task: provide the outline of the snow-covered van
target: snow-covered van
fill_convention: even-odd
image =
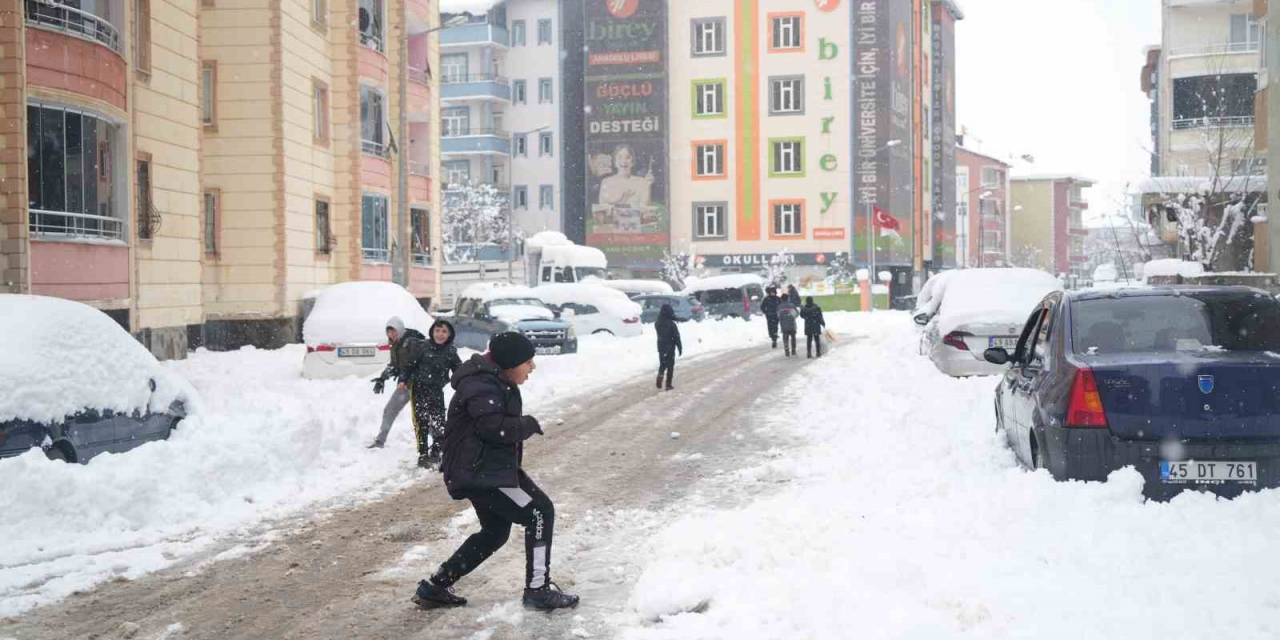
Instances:
[[[764,279],[754,274],[727,274],[705,278],[690,278],[683,293],[697,299],[704,307],[708,315],[714,318],[737,317],[749,319],[751,315],[758,313],[760,304],[764,297]]]
[[[534,235],[525,241],[526,274],[529,286],[536,286],[540,284],[579,282],[592,277],[602,279],[606,278],[607,260],[603,252],[596,248],[578,245],[567,239],[562,233],[546,231]]]

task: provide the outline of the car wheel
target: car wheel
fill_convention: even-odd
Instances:
[[[612,336],[615,335],[613,332],[606,329],[599,329],[595,331],[594,330],[593,335],[599,335],[603,334]]]
[[[66,447],[59,444],[56,444],[45,450],[47,458],[52,461],[72,462],[72,458],[68,453]]]

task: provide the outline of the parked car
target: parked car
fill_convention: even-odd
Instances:
[[[0,458],[16,456],[38,447],[51,459],[83,463],[102,453],[121,453],[151,441],[167,439],[195,402],[195,392],[184,379],[158,363],[152,354],[109,316],[94,308],[69,300],[39,296],[0,294],[0,379]]]
[[[579,335],[608,334],[620,337],[636,337],[642,334],[640,322],[641,306],[631,300],[621,291],[591,282],[541,285],[533,289],[534,294],[552,309],[561,312],[563,318],[569,320]],[[573,314],[563,314],[567,310]]]
[[[549,355],[575,353],[578,347],[577,334],[572,324],[566,319],[560,318],[528,287],[508,285],[504,283],[478,283],[470,286],[462,292],[449,320],[454,324],[456,333],[455,344],[480,351],[487,350],[489,340],[492,335],[507,331],[520,331],[533,342],[539,355]]]
[[[707,314],[714,318],[736,317],[746,319],[759,312],[759,306],[764,296],[764,280],[758,276],[751,274],[727,274],[707,278],[691,279],[683,293],[692,296],[702,304]]]
[[[401,318],[407,329],[414,329],[426,335],[433,320],[414,297],[400,285],[382,281],[353,281],[331,285],[320,292],[311,311],[304,320],[303,337],[306,348],[303,364],[303,376],[310,379],[377,375],[389,364],[390,348],[386,334],[386,321],[393,316]]]
[[[1045,297],[1029,316],[1013,349],[989,348],[984,355],[992,364],[1010,364],[996,392],[996,421],[1023,466],[1047,469],[1057,479],[1104,480],[1111,471],[1132,465],[1144,478],[1146,496],[1163,499],[1187,488],[1205,489],[1229,497],[1256,488],[1280,487],[1280,302],[1264,292],[1246,287],[1160,287],[1149,289],[1060,292]]]
[[[918,313],[914,319],[925,327],[921,337],[920,352],[929,357],[942,372],[952,376],[999,375],[1004,369],[985,360],[982,353],[989,347],[1012,348],[1016,343],[1027,313],[1048,293],[1061,289],[1059,281],[1048,273],[1036,270],[999,268],[995,269],[968,269],[951,272],[941,290],[934,290],[929,304],[935,311]]]
[[[641,295],[634,300],[642,305],[641,322],[648,324],[656,322],[659,313],[663,304],[670,304],[673,309],[676,321],[682,322],[691,320],[701,322],[705,317],[705,309],[700,302],[691,296],[673,294],[669,295]]]
[[[621,291],[634,300],[641,296],[648,295],[670,295],[675,292],[671,285],[661,280],[627,279],[621,279],[599,280],[586,280]]]

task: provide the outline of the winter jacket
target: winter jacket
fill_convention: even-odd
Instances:
[[[825,325],[825,320],[821,308],[814,304],[806,304],[802,309],[800,313],[804,321],[804,329],[805,335],[820,335]]]
[[[409,382],[409,378],[403,369],[403,365],[407,360],[406,352],[410,347],[411,341],[424,339],[423,334],[415,329],[405,329],[394,344],[390,345],[389,356],[389,364],[380,375],[381,379],[395,378],[402,382]]]
[[[502,380],[498,365],[486,355],[477,354],[458,368],[451,381],[454,392],[447,413],[441,470],[450,496],[455,499],[464,499],[474,492],[503,487],[517,488],[523,450],[522,441],[541,431],[533,417],[522,416],[522,398],[518,387]]]
[[[778,315],[780,327],[784,333],[795,333],[797,329],[797,320],[799,316],[799,309],[788,297],[781,299],[778,309]]]
[[[778,307],[781,300],[776,294],[771,294],[766,296],[760,304],[760,312],[768,319],[777,321],[778,313]]]
[[[401,380],[412,383],[415,387],[424,391],[437,391],[442,390],[458,367],[462,364],[456,348],[453,344],[455,333],[451,324],[444,320],[438,320],[431,326],[431,333],[438,326],[443,326],[449,330],[449,337],[444,344],[438,344],[432,339],[412,330],[406,331],[406,339],[410,332],[417,336],[402,349]]]
[[[787,291],[786,297],[798,308],[802,305],[801,297],[794,285],[789,285]]]
[[[655,324],[657,336],[657,345],[659,353],[671,353],[678,350],[682,355],[683,350],[680,333],[674,317],[674,310],[668,305],[664,305]]]

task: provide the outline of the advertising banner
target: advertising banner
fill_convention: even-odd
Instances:
[[[936,1],[933,5],[934,19],[932,33],[933,86],[932,91],[932,129],[933,181],[934,251],[933,260],[935,269],[956,267],[957,262],[956,249],[956,211],[955,102],[955,19],[944,3]]]

